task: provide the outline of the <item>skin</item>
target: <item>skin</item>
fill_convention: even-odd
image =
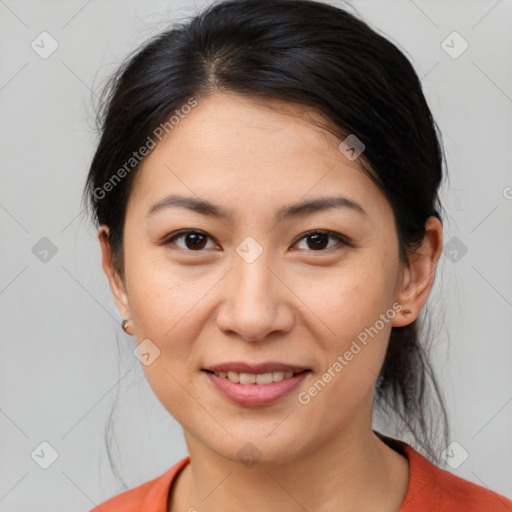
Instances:
[[[315,124],[321,117],[299,106],[273,100],[263,103],[231,93],[218,93],[203,100],[163,139],[143,162],[128,203],[124,229],[124,280],[114,269],[106,225],[98,230],[103,264],[118,309],[139,343],[148,338],[160,349],[160,356],[143,369],[152,389],[165,408],[182,425],[191,460],[173,486],[168,510],[212,512],[229,510],[262,511],[398,511],[406,493],[408,484],[408,461],[376,437],[372,430],[373,389],[386,352],[391,327],[407,325],[417,317],[431,290],[442,247],[442,224],[434,217],[428,218],[424,243],[413,256],[409,267],[400,263],[394,214],[386,198],[355,161],[348,160],[337,148],[341,140],[326,129]],[[232,403],[213,388],[202,367],[228,361],[264,362],[275,361],[297,364],[313,370],[297,391],[272,405],[246,408]],[[413,313],[397,312],[352,360],[306,405],[298,402],[297,393],[308,389],[348,349],[357,336],[397,303]],[[361,204],[367,215],[343,207],[276,222],[273,213],[282,206],[329,195],[343,195]],[[166,208],[147,218],[148,208],[171,192],[210,200],[233,212],[232,220],[212,218],[183,208]],[[248,235],[255,239],[264,252],[249,264],[235,250]],[[312,230],[329,230],[349,238],[352,245],[342,245],[337,239],[327,238],[319,250],[305,233]],[[183,229],[198,230],[208,236],[199,247],[185,237],[161,244],[169,235]],[[244,465],[236,453],[249,442],[258,448],[260,458],[254,466]]]

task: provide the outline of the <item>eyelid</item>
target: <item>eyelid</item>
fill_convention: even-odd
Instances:
[[[310,230],[301,234],[292,245],[294,245],[311,235],[319,233],[329,236],[330,238],[334,238],[338,241],[337,245],[328,249],[312,250],[306,250],[306,252],[313,253],[325,253],[334,252],[346,246],[351,247],[353,246],[350,239],[340,233],[334,231],[319,229],[313,229],[315,230]],[[185,229],[174,232],[167,236],[162,240],[161,245],[165,246],[171,244],[173,240],[181,237],[189,233],[196,233],[204,236],[217,243],[214,238],[202,230],[189,228],[190,229]],[[195,251],[187,249],[179,248],[186,252],[194,253],[195,252],[200,253],[205,251],[203,249]]]

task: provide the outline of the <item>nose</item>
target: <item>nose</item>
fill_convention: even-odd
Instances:
[[[246,341],[258,341],[266,339],[271,333],[278,333],[282,335],[292,328],[294,318],[292,305],[289,300],[293,295],[276,270],[270,267],[268,259],[263,254],[250,264],[237,255],[234,259],[234,267],[223,280],[221,292],[224,299],[220,305],[216,320],[218,328],[229,335],[235,333]]]

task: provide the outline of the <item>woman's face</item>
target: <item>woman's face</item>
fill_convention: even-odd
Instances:
[[[183,427],[187,438],[231,460],[240,460],[243,454],[266,461],[289,461],[345,434],[349,436],[371,428],[373,389],[385,355],[391,328],[412,322],[399,312],[403,284],[394,216],[390,204],[357,163],[340,152],[338,138],[300,117],[302,108],[274,101],[264,106],[234,94],[218,94],[202,100],[182,119],[143,162],[127,207],[124,231],[125,284],[112,283],[118,308],[125,318],[130,317],[133,331],[141,348],[143,368],[152,389],[165,408]],[[306,368],[310,370],[286,383],[270,384],[278,395],[269,398],[269,388],[262,389],[260,399],[244,400],[250,384],[223,383],[236,391],[233,399],[218,389],[219,379],[204,369],[229,362],[255,365],[269,362]],[[298,208],[305,202],[342,197],[358,205],[323,208]],[[170,194],[215,205],[215,209],[161,204]],[[269,104],[288,109],[284,114],[269,108]],[[106,243],[103,262],[108,265]]]

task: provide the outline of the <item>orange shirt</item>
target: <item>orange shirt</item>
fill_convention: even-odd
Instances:
[[[398,512],[512,512],[512,500],[505,497],[482,486],[478,485],[437,467],[406,443],[400,441],[399,444],[409,461],[409,483],[407,493]],[[151,480],[111,498],[89,512],[167,512],[167,505],[170,488],[177,475],[190,461],[190,456],[187,456],[157,478]]]

